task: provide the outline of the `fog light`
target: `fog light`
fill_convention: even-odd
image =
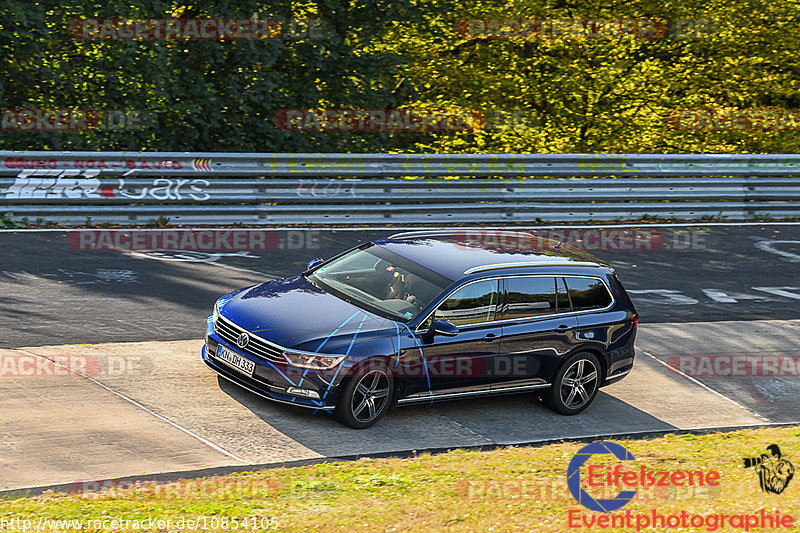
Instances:
[[[319,399],[319,394],[315,391],[310,390],[308,389],[304,389],[296,387],[290,387],[286,390],[288,394],[299,396],[303,396],[311,398]]]

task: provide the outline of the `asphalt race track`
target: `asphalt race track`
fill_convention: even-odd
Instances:
[[[636,368],[627,379],[604,390],[589,410],[576,417],[555,416],[531,396],[512,396],[397,409],[375,427],[355,433],[327,416],[272,404],[217,378],[199,359],[200,340],[214,299],[230,290],[301,270],[311,257],[329,257],[365,240],[395,232],[375,230],[275,230],[275,249],[163,252],[81,250],[67,231],[0,231],[0,297],[0,356],[5,361],[0,379],[0,410],[7,414],[0,423],[0,490],[142,474],[235,465],[269,464],[305,459],[479,445],[498,445],[601,435],[798,422],[800,414],[800,224],[683,226],[643,226],[636,231],[658,232],[657,246],[634,247],[607,233],[607,240],[582,232],[586,249],[616,267],[641,316]],[[39,366],[36,375],[12,375],[5,363],[28,358]],[[91,380],[65,369],[89,363]],[[63,459],[57,466],[48,460],[56,449]]]
[[[261,251],[183,252],[155,252],[83,251],[67,245],[67,232],[0,232],[0,291],[6,304],[0,311],[0,348],[52,344],[194,339],[202,337],[204,322],[216,298],[232,289],[303,270],[311,257],[328,257],[369,239],[396,233],[392,231],[371,231],[275,230],[284,247]],[[800,289],[780,289],[775,287],[800,287],[800,225],[778,225],[770,226],[711,226],[692,228],[638,228],[663,234],[661,248],[636,250],[592,250],[593,254],[616,267],[623,283],[630,292],[644,323],[800,318]],[[606,247],[619,243],[611,240]]]

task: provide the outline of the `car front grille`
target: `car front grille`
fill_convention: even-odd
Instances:
[[[237,340],[242,333],[247,333],[249,336],[249,341],[245,348],[238,348],[248,353],[272,362],[286,363],[281,347],[264,340],[227,319],[221,316],[214,322],[214,328],[218,336],[227,342],[238,347]]]

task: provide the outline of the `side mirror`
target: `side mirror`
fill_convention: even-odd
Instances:
[[[429,335],[441,335],[450,337],[455,336],[460,332],[457,326],[446,320],[434,320],[431,324],[429,328]]]
[[[322,258],[317,257],[317,258],[312,259],[308,262],[307,267],[308,270],[312,269],[312,268],[321,263],[324,261]]]

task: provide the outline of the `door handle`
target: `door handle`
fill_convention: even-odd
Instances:
[[[562,324],[555,328],[555,331],[561,333],[566,332],[569,328],[569,326],[567,325]]]
[[[488,333],[483,337],[483,341],[489,343],[494,341],[497,337],[497,335],[493,333]]]

